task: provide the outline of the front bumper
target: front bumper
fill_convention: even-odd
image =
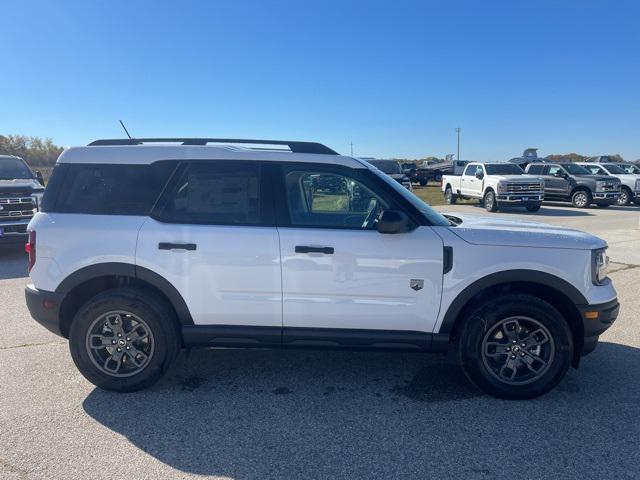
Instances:
[[[509,205],[513,206],[522,205],[522,206],[539,205],[543,202],[543,195],[524,195],[520,194],[516,195],[510,194],[499,194],[496,198],[498,205]]]
[[[59,314],[63,296],[54,292],[50,292],[36,289],[31,283],[25,289],[25,294],[27,306],[32,318],[50,331],[60,336],[64,336],[61,331]]]
[[[617,192],[597,192],[593,193],[593,200],[596,201],[605,200],[613,202],[617,202],[617,200],[620,195],[620,191],[615,191]],[[604,202],[597,202],[600,203],[606,203]]]
[[[582,352],[583,356],[593,351],[596,347],[598,342],[599,336],[607,330],[614,322],[618,315],[620,306],[617,298],[608,302],[600,304],[578,306],[582,320],[584,332],[584,342]]]
[[[27,228],[28,222],[0,222],[0,245],[19,244],[24,244],[27,242],[28,238]]]

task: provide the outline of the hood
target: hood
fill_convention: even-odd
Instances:
[[[535,222],[500,219],[492,217],[468,215],[450,214],[462,220],[461,224],[451,229],[451,232],[470,244],[484,245],[524,247],[555,248],[588,250],[606,247],[605,241],[593,235],[577,230]]]
[[[597,181],[608,181],[612,183],[617,183],[621,182],[617,178],[609,176],[593,175],[571,175],[574,177],[578,179],[583,179]]]
[[[515,174],[517,175],[491,175],[491,177],[497,179],[497,180],[514,181],[526,183],[532,183],[536,184],[540,182],[540,177],[533,175],[526,174],[522,175]]]
[[[44,187],[35,179],[14,179],[12,180],[0,180],[0,193],[22,193],[27,192],[31,193],[36,192],[40,192],[44,191]]]

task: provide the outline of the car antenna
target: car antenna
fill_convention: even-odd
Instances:
[[[127,129],[122,120],[119,120],[120,123],[122,127],[127,135],[129,139],[129,140],[134,141],[134,140],[129,133]]]

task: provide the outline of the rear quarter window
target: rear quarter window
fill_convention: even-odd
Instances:
[[[148,215],[177,165],[177,161],[160,161],[149,165],[109,164],[61,164],[56,167],[45,193],[46,201],[43,201],[43,210],[48,212],[108,215]]]

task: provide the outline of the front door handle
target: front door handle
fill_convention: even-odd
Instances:
[[[334,247],[323,247],[301,246],[295,246],[295,253],[313,253],[334,254]]]
[[[183,250],[196,251],[197,245],[193,243],[180,243],[160,242],[158,245],[158,249],[163,250]]]

